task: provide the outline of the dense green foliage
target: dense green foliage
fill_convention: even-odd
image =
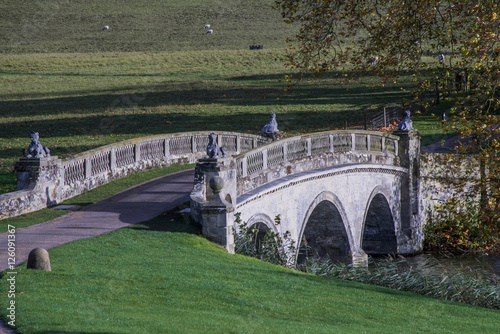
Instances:
[[[429,221],[425,227],[424,249],[431,252],[454,253],[464,253],[478,251],[495,253],[500,249],[500,224],[498,224],[498,213],[492,210],[484,211],[477,202],[472,200],[471,197],[465,196],[461,198],[453,197],[438,209],[440,215],[438,219]]]
[[[257,258],[263,261],[282,266],[295,267],[295,261],[294,259],[296,248],[289,231],[285,232],[282,236],[261,223],[250,226],[240,219],[240,213],[236,213],[234,237],[235,237],[235,253],[243,255]],[[279,215],[275,218],[275,225],[280,225],[281,219]]]
[[[222,248],[196,235],[196,228],[183,222],[182,216],[166,214],[152,221],[97,237],[74,242],[50,250],[52,273],[18,268],[16,278],[16,321],[18,333],[129,333],[285,333],[360,333],[415,332],[438,333],[494,333],[500,324],[500,312],[492,310],[439,300],[380,287],[314,276],[238,255],[227,254]],[[0,298],[1,314],[5,318],[7,298]],[[5,291],[7,282],[4,274],[0,280],[1,291]]]

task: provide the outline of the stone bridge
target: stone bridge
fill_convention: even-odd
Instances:
[[[262,232],[269,229],[281,235],[288,231],[297,248],[297,253],[292,256],[300,262],[309,253],[321,258],[335,259],[349,255],[354,263],[365,263],[368,254],[408,254],[420,251],[423,237],[420,215],[419,174],[420,158],[419,135],[415,130],[407,131],[397,131],[392,134],[366,131],[339,131],[320,133],[280,140],[232,157],[216,159],[199,159],[195,172],[195,184],[191,197],[192,216],[202,224],[204,236],[226,247],[229,252],[234,252],[235,215],[239,213],[242,220],[249,226],[255,225]],[[279,215],[281,223],[277,225],[274,218]]]
[[[18,190],[10,193],[0,194],[0,220],[39,210],[56,204],[116,179],[153,168],[175,164],[192,163],[205,156],[210,132],[202,131],[198,132],[166,134],[137,138],[111,144],[80,153],[61,159],[56,156],[39,158],[21,158],[16,164]],[[218,144],[225,147],[228,154],[238,154],[270,142],[269,138],[248,134],[220,131],[217,136]]]

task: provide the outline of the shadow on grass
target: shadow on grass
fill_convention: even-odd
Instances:
[[[0,139],[4,138],[16,142],[18,138],[27,148],[29,144],[29,134],[34,130],[39,131],[42,144],[51,150],[51,155],[62,157],[81,152],[105,145],[112,134],[116,141],[143,136],[182,132],[201,131],[229,131],[258,134],[269,118],[267,111],[251,111],[253,112],[214,115],[210,114],[194,114],[178,112],[162,114],[158,113],[119,115],[102,115],[80,118],[48,119],[25,122],[13,122],[7,125],[0,125]],[[324,131],[344,127],[347,120],[349,128],[363,123],[364,109],[350,110],[348,114],[315,110],[308,110],[304,106],[302,110],[278,112],[277,119],[281,131],[291,134]],[[21,149],[0,146],[0,156],[5,159],[15,159],[20,158],[22,153]],[[79,139],[71,139],[77,136],[93,137],[93,142],[85,139],[88,145],[71,145]],[[50,138],[58,138],[51,141]]]
[[[192,105],[218,103],[224,105],[238,106],[255,105],[269,105],[297,103],[310,105],[348,103],[356,103],[382,99],[386,100],[395,99],[400,100],[404,95],[398,88],[375,86],[369,83],[362,83],[355,87],[348,87],[332,82],[317,84],[321,82],[303,83],[294,87],[291,93],[284,93],[282,84],[276,80],[275,84],[271,81],[279,76],[271,76],[270,81],[262,82],[265,76],[230,78],[227,81],[238,80],[249,82],[236,88],[226,83],[227,87],[213,87],[211,82],[198,81],[174,83],[170,82],[159,82],[144,86],[119,87],[99,92],[91,91],[83,91],[65,92],[68,96],[53,98],[51,92],[34,99],[32,94],[22,94],[18,96],[19,100],[13,100],[0,102],[0,112],[9,114],[14,112],[16,117],[31,116],[35,112],[42,115],[50,115],[54,113],[74,113],[81,114],[120,107],[154,107],[162,105]],[[1,98],[8,99],[4,94]],[[29,97],[31,100],[22,100]]]
[[[189,212],[180,212],[189,207],[189,203],[184,203],[176,208],[166,212],[156,217],[149,221],[127,227],[129,229],[153,231],[182,233],[195,234],[201,234],[201,226],[193,221],[190,217]]]

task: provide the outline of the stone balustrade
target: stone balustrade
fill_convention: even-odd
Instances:
[[[408,168],[408,139],[400,139],[408,136],[408,131],[399,135],[359,130],[333,131],[294,137],[272,142],[236,156],[217,159],[200,159],[195,170],[195,183],[191,198],[191,213],[194,219],[202,224],[204,236],[224,246],[232,253],[234,247],[232,231],[235,209],[239,207],[241,200],[255,189],[291,175],[335,166],[384,165]],[[212,181],[217,179],[222,189],[212,190]],[[418,141],[418,134],[415,140]]]
[[[0,219],[16,216],[41,209],[56,204],[118,178],[147,169],[175,164],[193,163],[206,155],[209,132],[194,132],[188,133],[166,134],[139,138],[108,145],[74,155],[64,159],[60,159],[56,156],[38,159],[30,158],[22,158],[16,164],[16,168],[18,183],[18,191],[0,195]],[[270,139],[254,135],[229,132],[218,132],[218,145],[224,147],[229,154],[238,154],[258,147],[269,142]]]
[[[398,147],[399,137],[391,134],[359,130],[352,131],[337,131],[317,133],[309,135],[294,137],[274,142],[239,155],[236,159],[238,186],[237,192],[238,196],[260,185],[290,174],[318,168],[349,163],[377,163],[398,164]]]

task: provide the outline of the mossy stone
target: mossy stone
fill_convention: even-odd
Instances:
[[[47,271],[51,271],[51,267],[49,255],[48,251],[42,248],[34,248],[29,254],[27,264],[27,268],[30,269],[42,270]]]

